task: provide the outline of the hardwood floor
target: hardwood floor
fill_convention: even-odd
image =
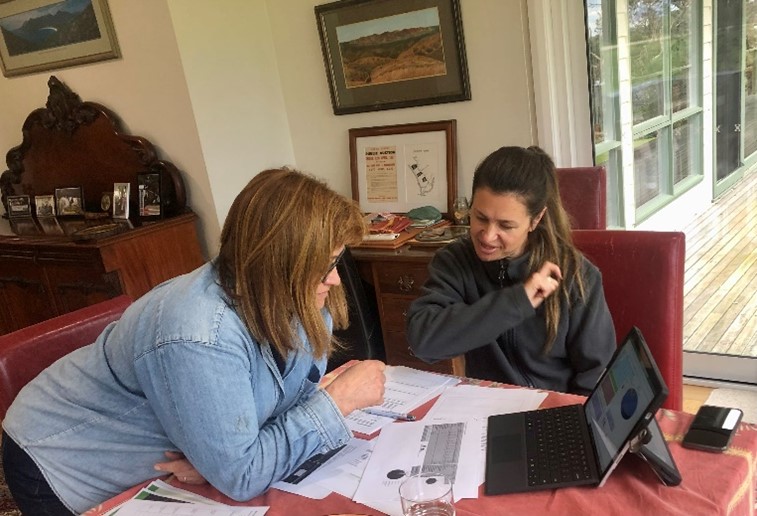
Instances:
[[[757,357],[757,172],[752,172],[741,180],[684,230],[686,234],[686,266],[684,290],[684,350],[689,351],[709,352]]]
[[[696,414],[700,406],[704,404],[714,389],[709,387],[696,386],[683,384],[683,411],[692,414]]]

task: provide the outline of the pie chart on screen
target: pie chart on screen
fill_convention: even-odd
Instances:
[[[633,388],[629,388],[624,394],[621,400],[621,416],[627,420],[631,418],[635,412],[637,408],[638,404],[638,395],[637,391]]]

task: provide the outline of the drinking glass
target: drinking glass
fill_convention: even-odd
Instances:
[[[399,489],[403,513],[406,516],[455,516],[455,509],[453,503],[452,484],[442,475],[430,473],[420,473],[410,476],[404,480]]]
[[[456,197],[453,203],[453,218],[456,225],[469,225],[469,211],[470,207],[468,201],[466,197],[462,196],[463,197]]]

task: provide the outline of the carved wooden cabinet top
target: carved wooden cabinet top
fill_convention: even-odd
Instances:
[[[138,175],[144,173],[159,173],[161,178],[161,193],[164,216],[171,216],[185,211],[186,199],[184,184],[179,172],[172,163],[158,159],[154,146],[143,137],[124,134],[117,116],[102,105],[92,102],[84,102],[54,75],[48,80],[49,94],[45,108],[36,109],[29,114],[22,127],[22,143],[7,152],[6,161],[8,169],[0,175],[0,189],[4,206],[8,213],[7,196],[26,194],[33,200],[36,195],[53,195],[56,188],[81,187],[86,210],[99,211],[101,196],[106,192],[113,193],[114,183],[131,183],[130,210],[132,219],[139,214],[137,202]]]

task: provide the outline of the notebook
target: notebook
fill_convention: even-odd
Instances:
[[[646,426],[667,396],[668,390],[645,341],[640,331],[635,326],[624,339],[592,392],[583,405],[574,405],[492,416],[488,417],[485,484],[485,494],[490,495],[581,485],[602,485],[625,453],[634,437]]]

